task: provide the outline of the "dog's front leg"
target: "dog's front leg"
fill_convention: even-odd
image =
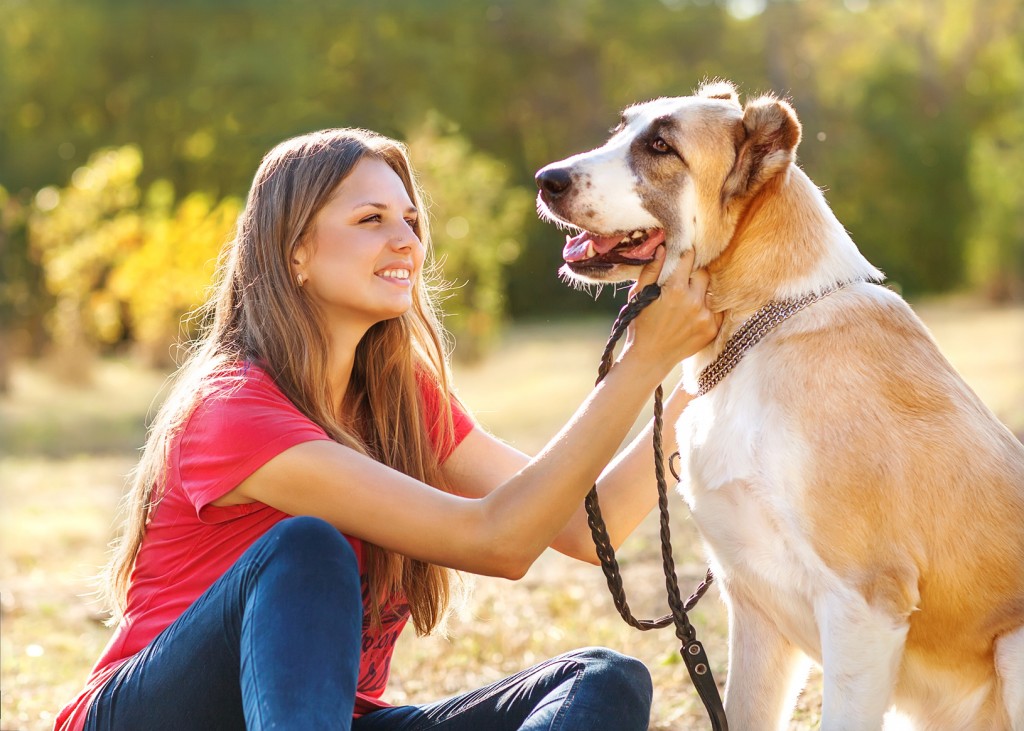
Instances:
[[[806,679],[810,663],[806,656],[784,637],[776,625],[761,609],[742,597],[729,596],[729,667],[725,695],[726,715],[731,729],[743,731],[777,731],[787,728],[796,699]]]
[[[868,605],[860,595],[853,592],[843,592],[842,596],[829,593],[814,604],[819,627],[822,650],[823,694],[821,731],[877,731],[882,728],[884,716],[891,703],[891,697],[909,626],[905,621],[899,621]]]

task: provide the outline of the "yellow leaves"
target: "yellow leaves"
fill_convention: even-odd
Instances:
[[[110,274],[109,289],[126,306],[132,322],[134,339],[151,354],[169,345],[178,334],[181,317],[201,304],[212,281],[219,251],[230,235],[240,210],[240,201],[230,198],[216,202],[203,193],[193,193],[182,200],[169,216],[160,209],[146,212],[143,242]]]
[[[162,359],[178,335],[181,316],[200,305],[215,271],[218,252],[229,237],[241,208],[239,200],[231,198],[217,201],[202,193],[193,193],[174,205],[174,189],[167,181],[155,181],[146,192],[144,204],[136,181],[142,169],[142,156],[134,146],[100,151],[72,175],[70,185],[63,189],[45,188],[37,194],[29,226],[30,245],[44,268],[46,284],[57,301],[51,316],[51,330],[57,342],[102,345],[131,340],[151,357]]]

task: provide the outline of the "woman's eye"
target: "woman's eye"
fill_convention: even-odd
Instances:
[[[373,214],[361,219],[360,223],[374,223],[380,221],[380,214]]]
[[[406,223],[411,227],[415,227],[418,223],[418,219],[412,218],[409,218],[405,219]]]

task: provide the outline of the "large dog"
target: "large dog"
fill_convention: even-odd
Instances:
[[[802,127],[789,104],[769,95],[740,106],[734,86],[718,81],[702,87],[691,97],[661,99],[629,107],[606,145],[545,167],[537,175],[542,213],[583,233],[566,241],[564,274],[586,282],[630,281],[663,241],[668,253],[663,279],[683,251],[696,249],[696,266],[709,269],[712,306],[725,314],[719,338],[686,364],[691,374],[709,365],[740,326],[768,302],[804,299],[799,310],[754,345],[723,380],[688,405],[676,431],[683,454],[681,489],[707,547],[729,611],[730,643],[725,705],[731,728],[741,731],[785,728],[811,658],[823,667],[822,730],[878,729],[893,705],[922,731],[1024,731],[1024,448],[982,403],[944,358],[923,325],[897,293],[877,284],[881,274],[862,256],[815,186],[794,161]]]

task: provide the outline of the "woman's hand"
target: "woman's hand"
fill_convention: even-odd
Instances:
[[[666,372],[678,363],[694,354],[713,341],[722,323],[722,314],[710,311],[707,302],[708,273],[703,270],[692,270],[695,255],[692,249],[683,255],[671,276],[662,284],[660,297],[644,309],[630,325],[620,361],[637,358],[664,367]],[[666,252],[663,245],[656,250],[654,260],[644,268],[630,291],[630,298],[649,284],[656,282],[664,264]]]

